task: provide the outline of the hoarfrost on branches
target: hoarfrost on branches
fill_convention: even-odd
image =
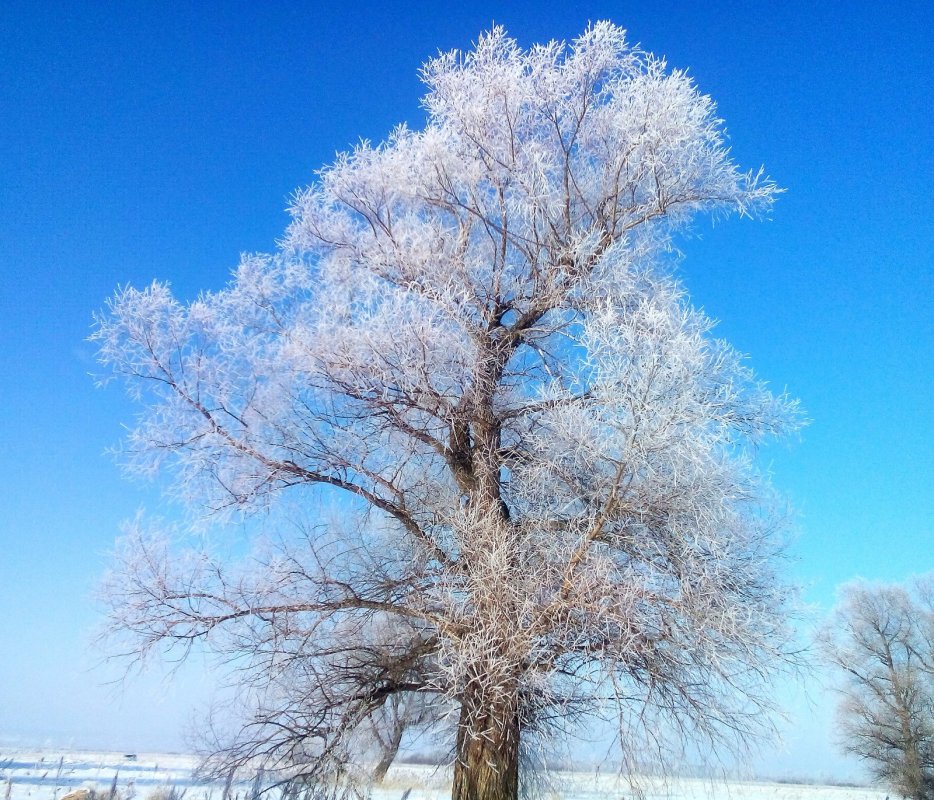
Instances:
[[[838,721],[842,750],[861,759],[875,780],[911,800],[930,800],[934,795],[934,574],[914,580],[910,587],[853,582],[844,587],[838,604],[818,635],[818,645],[827,663],[835,668],[841,679]]]
[[[135,654],[201,642],[235,658],[256,702],[239,735],[217,749],[225,764],[260,757],[310,779],[352,783],[386,704],[408,698],[416,724],[453,745],[456,798],[514,797],[522,756],[544,751],[588,717],[615,718],[627,765],[691,740],[743,742],[766,724],[764,687],[776,667],[789,662],[788,589],[775,574],[781,547],[768,507],[769,490],[751,463],[756,443],[796,426],[796,404],[766,391],[664,268],[675,235],[699,214],[752,216],[767,211],[778,189],[759,173],[743,173],[730,159],[714,106],[684,73],[625,43],[622,29],[599,22],[574,41],[521,49],[497,27],[466,53],[451,52],[425,64],[425,130],[398,127],[383,145],[361,144],[321,171],[314,186],[294,196],[291,223],[278,253],[245,257],[227,288],[183,305],[162,283],[117,291],[93,333],[103,362],[126,381],[144,410],[125,447],[130,471],[173,474],[177,493],[196,511],[219,516],[262,508],[282,494],[301,495],[307,512],[343,496],[343,521],[284,534],[244,568],[204,555],[185,559],[139,535],[126,547],[105,591],[115,628]]]

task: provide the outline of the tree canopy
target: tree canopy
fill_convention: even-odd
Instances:
[[[627,44],[620,27],[598,22],[573,41],[522,49],[499,28],[479,38],[472,51],[443,54],[425,64],[425,129],[397,128],[382,145],[361,144],[321,171],[312,186],[294,196],[291,224],[275,254],[245,256],[228,287],[182,304],[164,283],[118,290],[94,332],[103,364],[126,380],[143,409],[124,450],[130,471],[172,475],[177,492],[196,513],[217,516],[260,510],[285,493],[298,498],[315,522],[299,535],[287,531],[238,566],[203,552],[183,554],[142,531],[126,539],[106,592],[115,629],[135,654],[199,642],[234,658],[252,704],[238,732],[217,747],[228,764],[261,757],[291,775],[349,786],[390,698],[417,699],[417,723],[452,746],[456,798],[515,798],[522,757],[547,750],[588,716],[615,719],[627,763],[698,737],[741,744],[766,724],[768,676],[789,660],[788,589],[778,573],[782,541],[754,455],[758,443],[797,425],[796,403],[770,393],[688,299],[668,268],[677,235],[698,215],[766,213],[778,191],[773,183],[732,163],[714,105],[686,74]],[[329,497],[343,497],[340,521],[313,518]]]
[[[916,581],[912,587],[855,582],[843,588],[840,601],[821,631],[819,642],[823,657],[840,675],[841,702],[837,713],[843,750],[862,759],[875,779],[913,800],[934,799],[934,576]]]

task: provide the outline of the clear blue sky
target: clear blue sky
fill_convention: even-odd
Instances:
[[[721,321],[719,332],[747,354],[760,376],[800,397],[812,422],[797,442],[762,453],[798,511],[793,573],[811,602],[828,608],[838,584],[856,576],[891,581],[934,569],[934,412],[932,244],[934,240],[933,5],[929,2],[546,2],[169,3],[91,4],[5,1],[0,8],[0,636],[0,735],[136,749],[180,746],[178,732],[193,698],[208,684],[194,668],[170,684],[146,678],[120,692],[101,688],[86,641],[97,619],[90,595],[121,521],[142,505],[158,510],[159,489],[125,482],[105,452],[135,412],[118,390],[93,388],[93,349],[86,342],[92,314],[117,285],[168,278],[182,296],[222,286],[242,251],[269,251],[288,222],[284,210],[290,192],[311,182],[314,170],[361,137],[379,140],[399,121],[420,125],[418,67],[439,49],[464,48],[495,20],[523,44],[577,35],[589,20],[608,18],[628,28],[632,40],[686,68],[718,103],[740,164],[760,166],[786,188],[770,222],[700,223],[680,271],[695,302]],[[828,694],[814,687],[816,707],[790,728],[788,753],[763,757],[763,770],[823,774],[848,770],[830,745]]]

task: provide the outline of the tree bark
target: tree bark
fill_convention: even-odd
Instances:
[[[515,709],[471,709],[466,701],[462,706],[457,735],[457,757],[454,767],[452,800],[518,800],[519,760],[519,726]]]

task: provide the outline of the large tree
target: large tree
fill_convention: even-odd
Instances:
[[[901,586],[856,583],[845,586],[839,603],[819,635],[820,651],[841,676],[841,700],[838,711],[842,749],[862,759],[875,779],[913,800],[934,799],[934,576],[915,583],[913,592]]]
[[[258,757],[339,787],[369,750],[365,740],[400,708],[417,708],[417,722],[453,744],[455,799],[516,798],[522,756],[548,750],[550,737],[571,735],[588,716],[616,719],[623,756],[631,761],[684,740],[743,741],[766,720],[764,684],[788,658],[787,589],[775,572],[782,546],[751,451],[762,438],[795,426],[795,404],[769,393],[691,305],[666,266],[676,235],[697,215],[760,214],[772,204],[776,186],[731,162],[714,106],[684,73],[625,43],[622,29],[600,22],[573,41],[521,49],[498,28],[481,37],[471,52],[445,54],[425,65],[425,129],[397,128],[381,146],[362,144],[325,169],[294,201],[292,222],[277,253],[245,257],[228,287],[183,305],[163,283],[118,291],[94,332],[104,364],[126,379],[144,408],[125,448],[129,469],[172,473],[180,496],[202,515],[253,511],[288,493],[313,521],[300,534],[284,530],[241,565],[201,552],[179,553],[144,533],[128,538],[107,587],[113,622],[133,654],[201,642],[229,656],[251,704],[238,735],[217,747],[233,763]]]

